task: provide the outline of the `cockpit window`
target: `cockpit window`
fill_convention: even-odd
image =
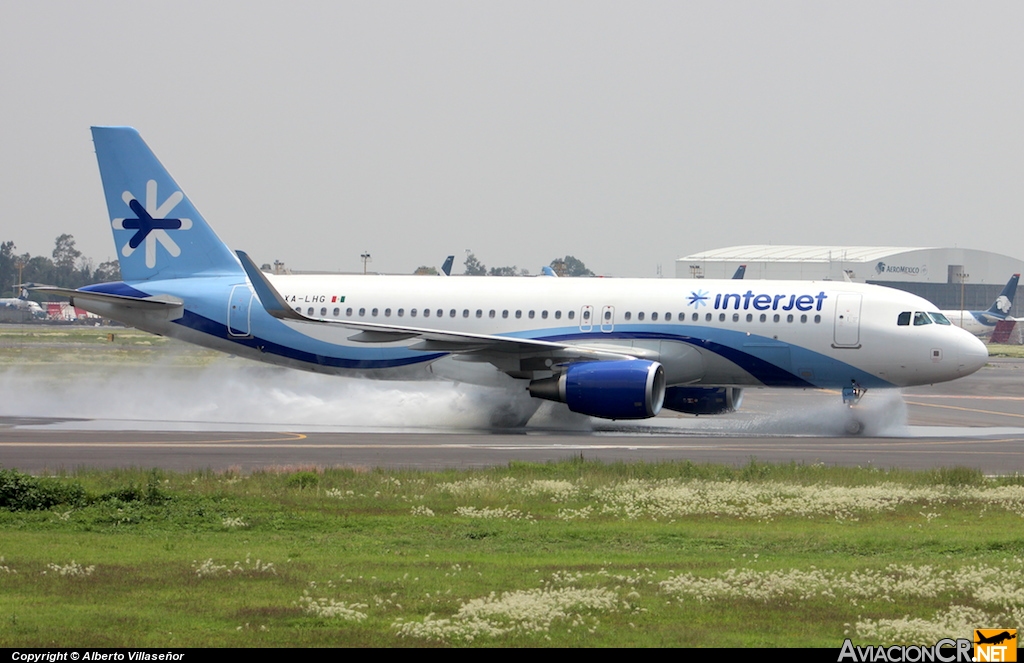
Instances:
[[[907,311],[905,312],[901,312],[898,317],[898,326],[909,326],[911,318],[911,312]]]
[[[927,313],[918,311],[914,313],[914,325],[917,326],[932,324],[932,321],[929,317]]]
[[[934,322],[941,325],[951,325],[951,323],[942,313],[936,312],[929,312],[929,315]]]

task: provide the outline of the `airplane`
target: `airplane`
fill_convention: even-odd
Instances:
[[[736,271],[732,277],[732,279],[736,280],[740,280],[744,279],[746,268],[746,264],[742,264],[738,266]]]
[[[9,322],[25,322],[36,319],[42,319],[46,317],[46,313],[38,303],[28,299],[29,291],[23,287],[21,291],[21,296],[17,298],[0,298],[0,321]]]
[[[986,311],[945,310],[941,311],[953,324],[964,329],[977,336],[985,336],[993,332],[997,324],[1003,320],[1012,320],[1009,315],[1016,292],[1020,274],[1013,274],[991,306]]]
[[[446,257],[446,258],[442,266],[441,271],[444,276],[450,276],[454,260],[454,255],[450,255]]]
[[[138,328],[262,362],[327,374],[358,374],[380,378],[441,378],[529,391],[536,409],[544,399],[565,404],[572,412],[610,420],[650,418],[666,410],[696,415],[729,413],[741,405],[742,389],[750,387],[843,388],[894,388],[953,380],[975,372],[989,357],[980,339],[950,324],[930,302],[905,292],[867,284],[796,281],[759,281],[608,278],[424,278],[394,275],[276,275],[263,273],[243,251],[232,252],[217,236],[136,131],[129,127],[92,127],[92,134],[123,281],[95,284],[78,289],[42,288],[71,298],[75,306]],[[496,425],[524,425],[532,411],[513,421],[495,418]],[[904,314],[915,316],[922,324],[898,325]],[[857,434],[863,425],[855,420],[848,430]]]

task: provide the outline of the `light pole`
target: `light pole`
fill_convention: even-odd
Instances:
[[[363,263],[363,275],[367,274],[367,263],[371,261],[371,256],[368,251],[364,251],[360,256]]]

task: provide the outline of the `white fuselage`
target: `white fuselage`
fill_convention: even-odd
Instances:
[[[389,325],[397,327],[524,338],[603,348],[625,348],[645,353],[665,366],[668,384],[818,387],[840,388],[855,381],[866,387],[898,387],[951,380],[977,370],[988,358],[984,345],[969,333],[950,325],[898,326],[900,313],[936,310],[928,301],[907,293],[877,286],[839,282],[565,278],[380,276],[270,276],[270,280],[292,308],[319,321]],[[166,294],[185,300],[185,315],[171,321],[150,313],[132,312],[126,323],[250,358],[320,372],[372,371],[376,376],[407,375],[447,357],[449,353],[417,349],[418,339],[372,342],[356,339],[361,331],[343,324],[281,320],[268,315],[244,278],[225,277],[142,282],[131,285],[148,295]],[[506,374],[531,379],[545,375],[545,367],[501,367]],[[83,302],[82,306],[100,314],[125,319],[125,312]],[[479,365],[466,376],[481,374]],[[441,373],[450,377],[451,364]]]

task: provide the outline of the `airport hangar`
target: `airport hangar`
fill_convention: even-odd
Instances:
[[[852,281],[893,287],[924,297],[942,310],[985,310],[992,304],[1013,273],[1024,273],[1024,261],[1001,254],[971,249],[844,246],[744,245],[721,248],[694,254],[676,260],[676,278],[731,279],[740,265],[746,265],[745,279],[844,280],[844,273]],[[1013,314],[1019,315],[1024,309],[1024,299],[1021,295],[1022,281],[1014,302]]]

